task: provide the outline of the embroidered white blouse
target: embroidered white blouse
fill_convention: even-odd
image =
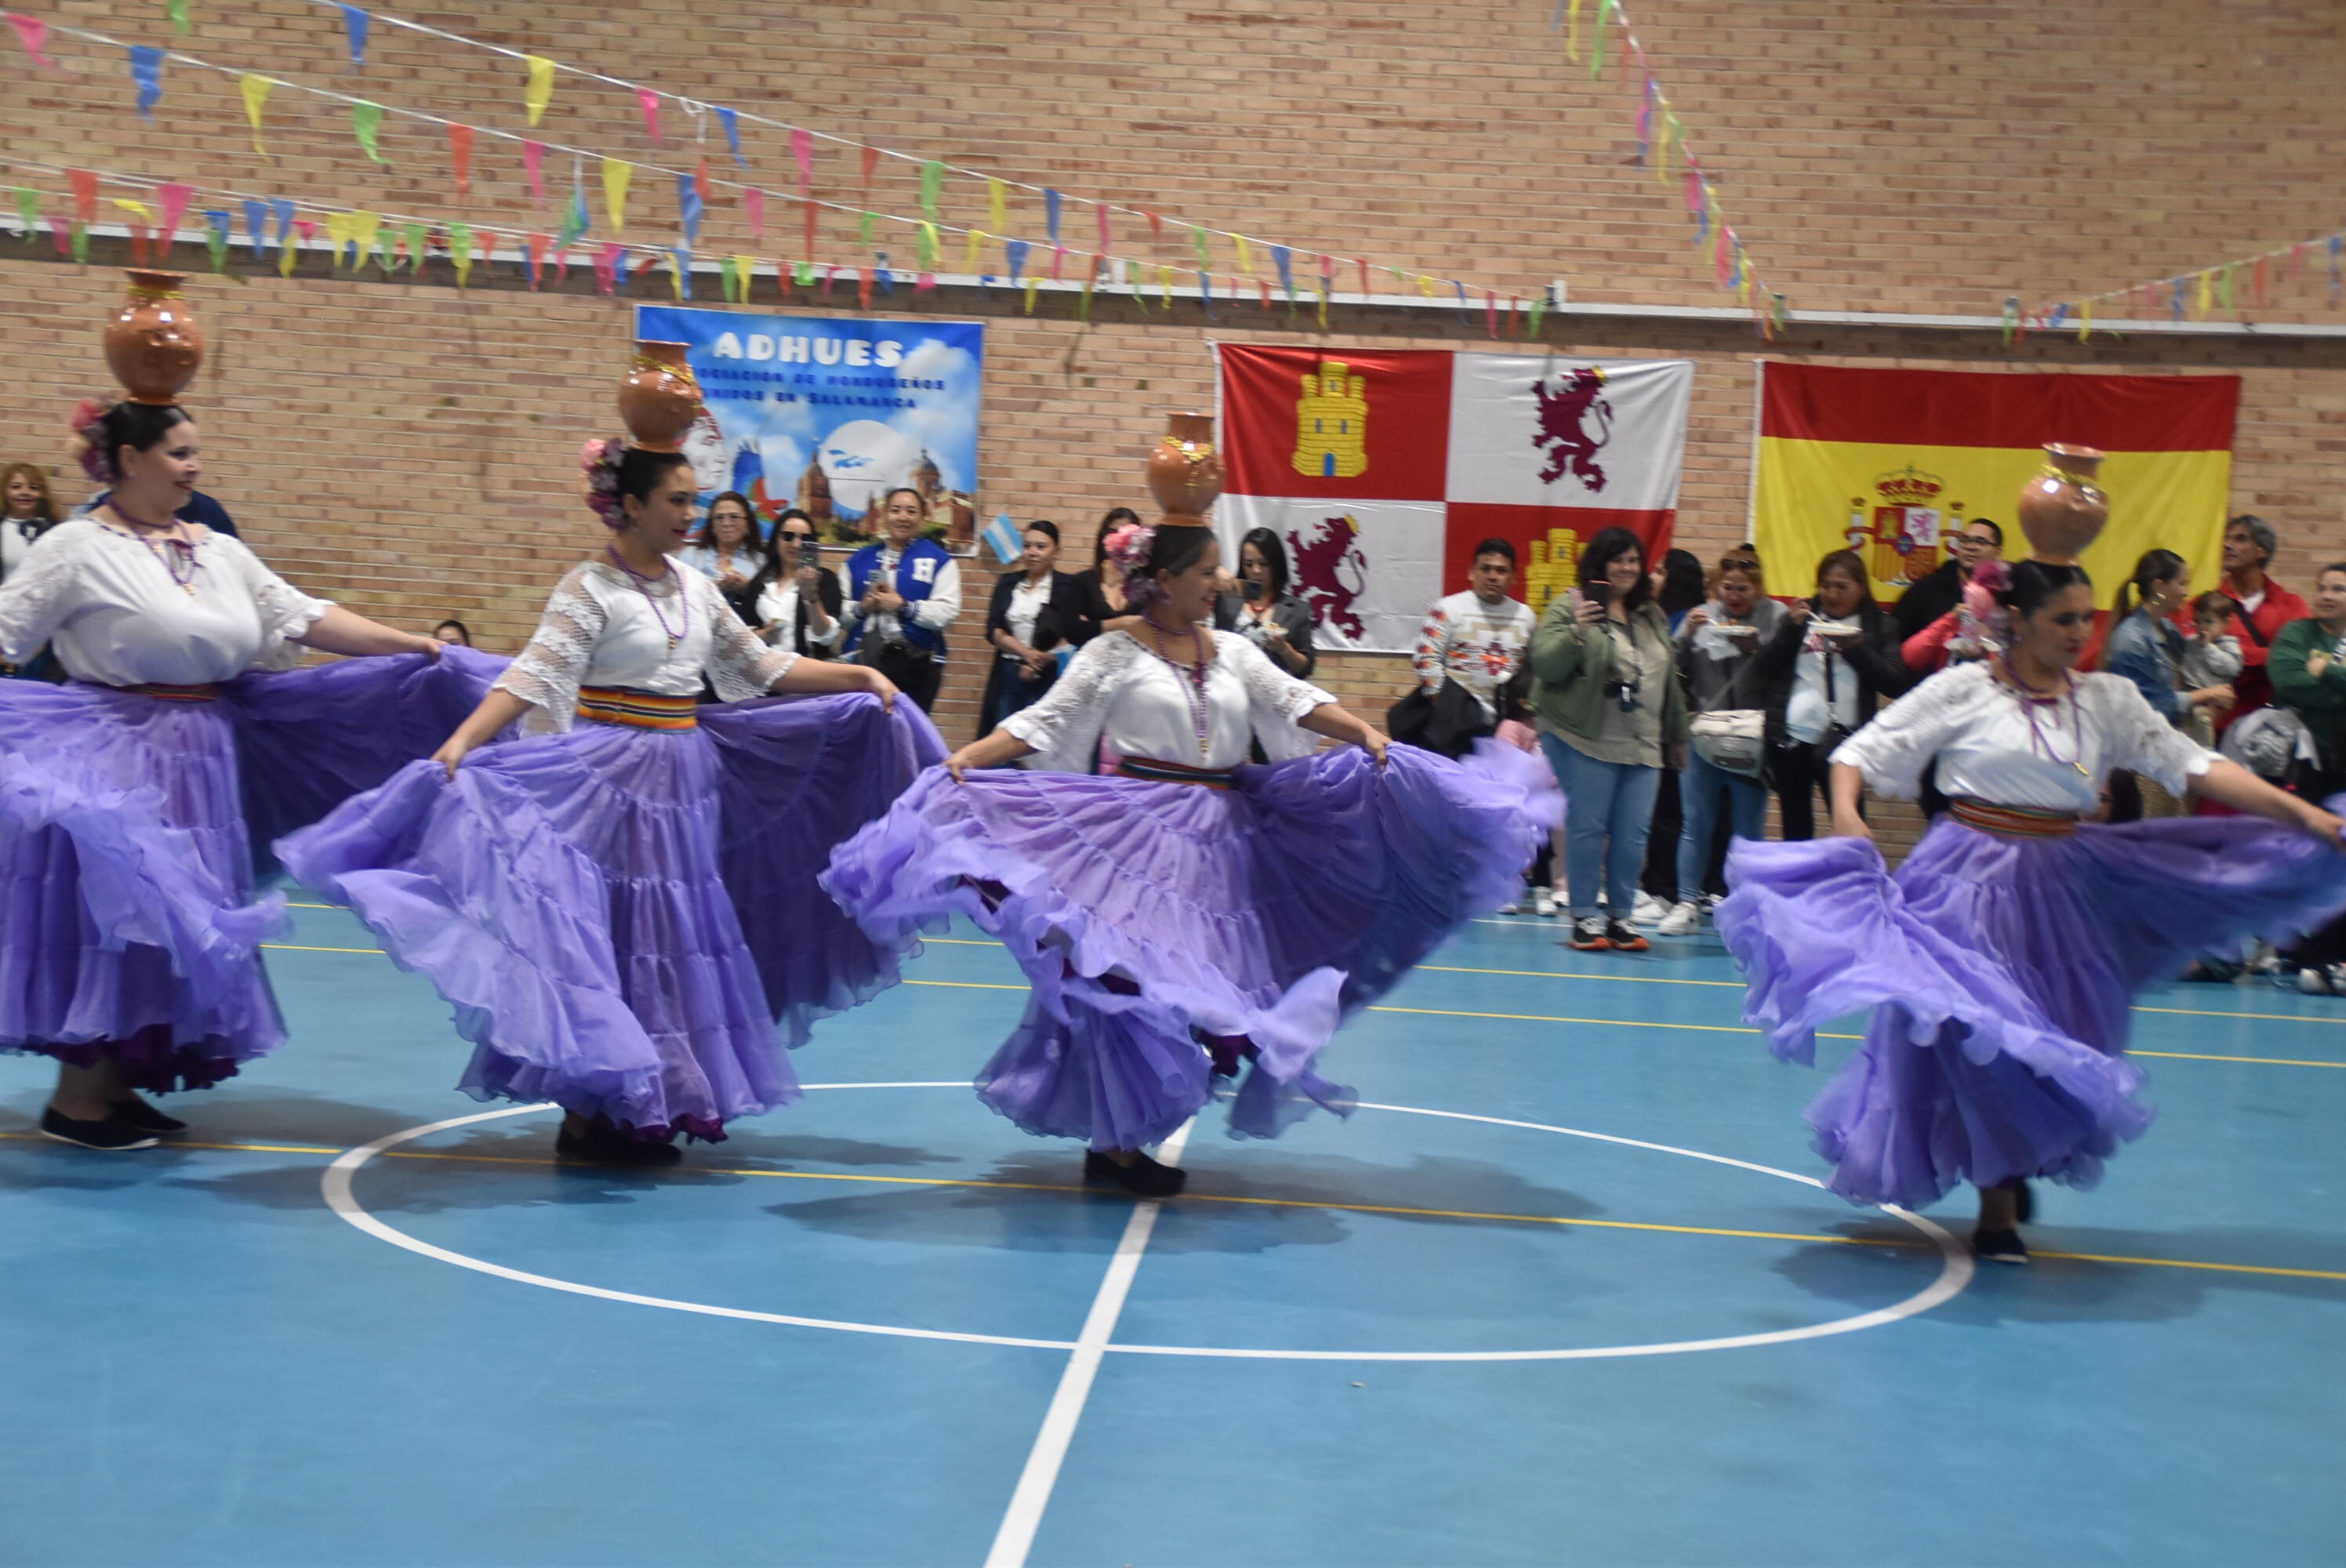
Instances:
[[[1949,797],[1967,797],[1997,805],[2053,811],[2091,812],[2110,771],[2120,769],[2145,774],[2178,796],[2218,759],[2217,754],[2193,743],[2154,709],[2129,679],[2105,672],[2076,676],[2070,693],[2049,702],[2031,703],[1995,679],[1989,664],[1973,661],[1935,674],[1877,716],[1835,750],[1832,761],[1859,767],[1874,792],[1895,799],[1912,799],[1932,760],[1936,759],[1938,788]]]
[[[535,732],[565,731],[573,727],[581,686],[608,687],[678,697],[698,695],[705,675],[723,701],[764,696],[798,659],[795,652],[768,647],[734,615],[710,577],[673,565],[665,577],[641,586],[623,570],[600,561],[575,566],[554,589],[532,638],[495,685],[537,708],[523,727]],[[671,632],[682,633],[672,647]]]
[[[1258,647],[1237,635],[1215,635],[1203,692],[1208,744],[1200,756],[1195,705],[1199,700],[1188,668],[1162,658],[1127,633],[1112,630],[1085,644],[1041,701],[1004,721],[1002,727],[1037,750],[1033,766],[1060,771],[1092,773],[1101,743],[1117,755],[1149,758],[1195,768],[1229,769],[1249,760],[1250,739],[1260,739],[1271,760],[1309,754],[1318,738],[1296,728],[1296,720],[1335,699],[1326,691],[1280,671]]]
[[[240,541],[192,524],[193,574],[185,586],[174,578],[170,564],[179,560],[172,546],[148,542],[86,516],[61,524],[36,540],[0,589],[0,657],[21,663],[47,641],[68,675],[77,679],[115,686],[210,684],[232,678],[286,650],[286,643],[305,634],[332,603],[303,595],[273,573]]]

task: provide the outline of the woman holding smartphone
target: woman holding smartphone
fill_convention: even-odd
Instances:
[[[1784,840],[1803,841],[1814,837],[1814,798],[1827,785],[1827,759],[1841,742],[1866,723],[1882,699],[1902,697],[1917,680],[1901,657],[1893,624],[1871,597],[1864,564],[1855,552],[1842,548],[1827,554],[1819,564],[1814,597],[1791,603],[1786,620],[1760,653],[1759,685],[1766,694],[1767,774],[1778,796]]]
[[[777,522],[771,559],[757,578],[751,597],[755,614],[751,623],[770,646],[784,647],[802,657],[822,659],[834,657],[846,628],[841,616],[843,598],[836,572],[820,565],[820,545],[812,521],[803,511],[791,507]]]
[[[1213,622],[1216,630],[1230,631],[1257,645],[1285,674],[1309,680],[1317,666],[1313,641],[1315,625],[1309,604],[1289,591],[1289,565],[1283,544],[1275,531],[1260,526],[1249,532],[1240,542],[1239,591],[1219,597]]]

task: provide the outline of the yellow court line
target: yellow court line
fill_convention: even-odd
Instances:
[[[266,942],[259,944],[262,949],[270,951],[289,951],[377,955],[387,956],[381,948],[362,948]]]
[[[1032,989],[1028,985],[996,983],[980,983],[908,979],[903,983],[912,985],[944,988],[989,989],[1005,991],[1024,992]]]
[[[2346,1019],[2316,1017],[2299,1015],[2137,1005],[2132,1010],[2139,1013],[2217,1018],[2335,1024],[2346,1023]]]
[[[2149,1057],[2239,1063],[2253,1064],[2270,1064],[2346,1070],[2346,1062],[2333,1062],[2270,1058],[2214,1054],[2202,1054],[2130,1049],[2126,1054],[2130,1057]]]

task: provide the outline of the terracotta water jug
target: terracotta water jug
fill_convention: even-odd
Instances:
[[[2093,448],[2058,443],[2045,444],[2046,463],[2020,491],[2016,504],[2020,525],[2030,545],[2032,559],[2052,565],[2076,565],[2080,553],[2099,535],[2108,519],[2108,498],[2094,482],[2105,453]]]
[[[1214,424],[1210,415],[1190,412],[1168,414],[1168,431],[1150,453],[1147,464],[1147,476],[1151,492],[1164,512],[1162,524],[1176,526],[1209,526],[1211,505],[1222,492],[1224,474],[1213,441]]]
[[[103,345],[109,369],[134,403],[170,406],[197,373],[204,349],[204,337],[179,290],[184,274],[130,269],[126,300],[103,324]]]
[[[618,410],[635,447],[661,453],[681,452],[684,440],[701,412],[701,392],[686,359],[686,343],[638,340],[630,371],[617,392]]]

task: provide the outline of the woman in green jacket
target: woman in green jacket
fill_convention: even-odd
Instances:
[[[1654,602],[1638,537],[1626,528],[1602,529],[1583,551],[1578,574],[1583,587],[1550,599],[1531,643],[1532,703],[1541,745],[1567,799],[1566,870],[1575,950],[1643,952],[1649,943],[1629,925],[1662,768],[1682,767],[1688,724],[1668,621]],[[1601,867],[1608,920],[1596,914]]]
[[[2346,789],[2346,560],[2325,565],[2318,574],[2310,616],[2288,623],[2273,638],[2267,664],[2275,704],[2293,711],[2310,729],[2318,754],[2314,775],[2299,782],[2298,791],[2318,802]],[[2308,935],[2283,955],[2300,965],[2299,986],[2303,993],[2346,994],[2346,919]]]

